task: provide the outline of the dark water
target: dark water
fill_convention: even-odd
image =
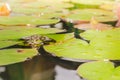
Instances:
[[[0,80],[83,80],[77,75],[76,70],[77,66],[78,68],[78,64],[72,62],[60,60],[54,59],[49,58],[44,56],[45,57],[38,55],[40,56],[37,56],[30,60],[25,61],[25,62],[14,64],[4,67],[0,67],[0,73],[3,73],[1,74],[0,75]]]

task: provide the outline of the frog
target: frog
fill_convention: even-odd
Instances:
[[[35,34],[36,35],[27,36],[20,39],[22,40],[24,45],[27,46],[31,47],[32,48],[38,48],[42,45],[46,45],[50,43],[51,42],[56,42],[56,41],[48,37],[43,35]]]

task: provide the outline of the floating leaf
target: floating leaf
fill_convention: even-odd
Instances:
[[[32,28],[28,27],[20,27],[17,26],[13,27],[0,27],[1,31],[0,29],[0,48],[2,48],[14,45],[18,43],[20,43],[22,42],[18,40],[21,39],[21,38],[33,35],[38,34],[46,34],[60,32],[64,31],[62,30],[61,30],[53,28],[47,29],[36,28],[30,27]]]
[[[76,10],[72,11],[72,14],[68,15],[67,19],[68,18],[69,19],[83,21],[90,21],[93,16],[98,22],[106,22],[115,21],[118,19],[116,18],[114,13],[110,11],[107,11],[99,9],[82,9],[80,10]]]
[[[93,25],[89,23],[82,23],[84,24],[80,24],[73,26],[76,28],[84,30],[100,30],[100,31],[112,29],[113,27],[112,26],[107,24],[99,23]]]
[[[115,68],[113,63],[108,61],[97,61],[95,62],[91,62],[85,63],[79,66],[79,67],[77,71],[79,75],[88,80],[119,80],[120,78],[120,66],[119,66]]]
[[[56,12],[52,12],[46,13],[40,16],[42,18],[59,18],[64,17],[62,18],[66,17],[67,14],[65,14],[69,12],[67,10],[63,10],[67,12],[65,13],[64,13],[61,11],[60,13]]]
[[[0,41],[0,49],[6,47],[14,45],[19,43],[21,42],[15,41],[5,40],[7,41]]]
[[[63,40],[67,40],[73,38],[74,36],[74,34],[72,33],[69,33],[65,34],[46,34],[45,36],[49,37],[49,38],[53,39],[58,42],[62,42]]]
[[[23,37],[32,35],[37,34],[45,34],[52,33],[61,32],[64,30],[54,29],[56,28],[46,29],[36,28],[22,27],[13,27],[11,30],[10,28],[3,30],[1,30],[0,33],[1,37],[0,35],[0,40],[11,39],[15,39]]]
[[[88,53],[89,54],[87,50],[88,48],[88,43],[87,43],[84,41],[78,39],[72,38],[73,39],[65,40],[64,42],[64,40],[58,43],[46,46],[44,46],[45,50],[50,53],[59,57],[70,58],[82,59],[84,57],[88,57]]]
[[[28,59],[28,58],[32,58],[34,56],[38,54],[36,53],[38,53],[36,49],[25,49],[18,48],[14,49],[6,49],[0,50],[0,65],[3,66],[1,65],[6,65],[15,63],[22,62]]]
[[[78,6],[76,7],[83,8],[99,8],[100,5],[105,4],[109,4],[114,3],[114,0],[87,0],[89,1],[81,0],[71,0],[71,2],[72,2],[76,5]]]
[[[60,12],[64,11],[64,9],[71,7],[75,6],[74,5],[69,3],[66,3],[62,1],[50,1],[46,0],[48,1],[44,0],[46,1],[39,1],[29,2],[25,2],[14,4],[16,3],[11,3],[12,9],[13,9],[13,13],[24,14],[30,14],[31,15],[44,14],[42,13],[46,14],[47,13],[48,14],[54,12]],[[19,7],[19,11],[18,9]]]
[[[92,30],[87,30],[86,32],[79,34],[86,39],[90,40],[94,40],[93,39],[97,41],[99,37],[99,39],[104,39],[102,40],[106,39],[106,38],[115,40],[115,39],[119,41],[120,37],[120,36],[116,34],[120,34],[120,29],[118,28],[114,29],[102,31]]]
[[[81,36],[85,39],[90,40],[90,43],[89,44],[86,42],[82,40],[73,38],[74,39],[69,39],[55,44],[44,46],[45,50],[50,53],[59,57],[74,59],[78,59],[82,60],[80,59],[91,60],[102,60],[106,59],[115,60],[120,60],[120,36],[116,34],[120,34],[120,29],[111,29],[113,30],[99,31],[89,31],[89,30],[81,34]]]
[[[108,10],[114,10],[115,6],[115,4],[113,3],[109,4],[101,4],[100,7],[101,9]]]
[[[3,25],[10,25],[8,26],[13,25],[25,25],[29,24],[36,25],[40,25],[53,24],[59,22],[59,20],[55,19],[42,19],[38,17],[28,16],[16,16],[12,17],[14,16],[10,17],[12,16],[4,17],[1,16],[0,19],[0,24]]]

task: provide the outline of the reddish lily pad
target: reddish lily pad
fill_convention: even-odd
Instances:
[[[99,22],[108,22],[115,21],[118,19],[116,18],[114,13],[110,11],[107,11],[99,9],[79,9],[81,10],[77,9],[79,10],[73,10],[70,15],[68,15],[67,19],[72,19],[70,20],[77,21],[75,20],[80,21],[90,21],[92,18],[93,17]]]

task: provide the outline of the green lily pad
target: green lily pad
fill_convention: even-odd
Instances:
[[[13,7],[13,11],[12,9],[13,13],[21,14],[34,15],[39,15],[37,16],[48,13],[55,12],[60,11],[58,12],[62,11],[61,7],[60,9],[55,9],[53,8],[54,9],[50,8],[46,7],[40,8],[35,8],[23,7]],[[19,10],[17,9],[19,8]],[[50,10],[52,9],[52,11]]]
[[[14,40],[15,39],[16,40],[21,38],[24,37],[36,34],[45,34],[52,33],[61,32],[64,30],[54,29],[56,28],[44,29],[40,28],[26,27],[5,27],[0,29],[3,29],[1,30],[0,31],[0,38],[1,42],[3,40]]]
[[[40,16],[42,18],[59,18],[66,17],[66,13],[60,12],[48,12],[50,13],[46,13]],[[69,11],[65,10],[63,10],[67,12]]]
[[[21,2],[14,4],[16,3],[10,3],[12,10],[13,13],[28,14],[34,15],[38,15],[42,13],[43,14],[44,13],[48,13],[48,14],[52,12],[61,12],[65,9],[71,7],[75,6],[74,5],[69,3],[66,3],[62,1],[36,1],[32,2],[23,2],[19,3]]]
[[[16,63],[25,61],[26,60],[29,58],[31,58],[36,55],[38,54],[36,53],[38,53],[36,49],[25,49],[18,48],[14,49],[6,49],[0,50],[0,66],[5,65]]]
[[[13,25],[25,25],[29,24],[36,25],[40,25],[53,24],[59,22],[59,20],[55,19],[42,19],[38,17],[26,16],[16,16],[12,17],[8,16],[8,17],[3,16],[3,18],[1,15],[0,20],[0,24],[3,25],[10,25],[8,26]]]
[[[102,31],[92,30],[87,30],[86,32],[79,34],[86,39],[91,40],[95,39],[98,40],[97,38],[102,39],[106,38],[115,40],[116,38],[119,42],[120,36],[116,34],[120,34],[120,29],[118,28],[114,29]]]
[[[97,62],[93,62],[85,63],[79,66],[79,67],[77,71],[79,75],[88,80],[120,80],[120,66],[119,66],[115,68],[113,63],[108,61],[95,61]]]
[[[110,11],[115,10],[116,3],[111,3],[109,4],[103,4],[99,7],[102,9],[107,10],[112,10]]]
[[[33,35],[38,34],[47,34],[52,33],[61,32],[64,30],[54,29],[56,28],[44,29],[39,28],[27,27],[20,27],[17,26],[13,27],[0,27],[1,31],[0,29],[0,48],[2,48],[17,44],[17,43],[21,43],[22,42],[18,40],[22,38],[24,37]]]
[[[71,14],[66,18],[74,20],[86,21],[90,21],[92,18],[93,16],[97,21],[102,22],[106,22],[115,21],[118,19],[114,16],[116,15],[112,12],[99,9],[83,9],[79,10],[75,10],[71,12],[73,13]]]
[[[51,6],[59,8],[66,8],[73,7],[75,5],[68,3],[63,2],[65,1],[59,0],[54,0],[50,1],[46,0],[41,1],[41,0],[40,1],[38,0],[36,1],[30,1],[32,2],[27,1],[29,2],[25,1],[27,2],[23,1],[21,2],[26,4],[23,4],[28,7],[39,8],[42,6],[45,7],[43,6],[47,6],[51,7]]]
[[[37,5],[39,9],[40,6],[47,6],[51,7],[51,5],[54,9],[54,7],[59,8],[69,8],[75,6],[73,4],[67,3],[66,3],[62,1],[57,0],[56,2],[56,0],[50,1],[46,0],[48,1],[42,1],[34,2],[26,4],[27,7],[37,7]]]
[[[14,45],[19,43],[21,42],[15,41],[5,40],[7,41],[0,41],[0,49],[6,47]]]
[[[71,2],[72,2],[76,5],[77,5],[78,8],[99,8],[100,5],[105,4],[109,4],[114,3],[114,0],[87,0],[89,1],[81,0],[71,0]]]
[[[120,60],[120,36],[116,34],[120,33],[120,29],[111,29],[113,30],[99,31],[93,31],[95,30],[89,32],[89,30],[83,33],[82,34],[81,36],[85,39],[90,40],[90,43],[89,44],[86,42],[82,40],[73,38],[71,39],[66,40],[61,42],[59,42],[55,44],[44,46],[45,50],[50,53],[59,57],[67,58],[71,59],[75,59],[82,60],[80,59],[87,60],[102,60],[106,59],[115,60]],[[87,36],[85,36],[86,34],[87,32]],[[84,37],[82,36],[83,34],[84,36]]]
[[[53,39],[57,42],[62,42],[63,40],[67,40],[73,38],[74,36],[74,34],[72,33],[69,33],[65,34],[46,34],[45,36],[49,37],[49,38]]]
[[[84,56],[86,55],[84,54],[88,54],[87,51],[88,45],[89,44],[84,41],[78,39],[72,38],[68,40],[63,41],[65,40],[62,41],[62,42],[50,45],[44,46],[45,50],[50,53],[59,57],[72,58],[76,59],[80,59],[85,56],[86,57],[89,55]]]

